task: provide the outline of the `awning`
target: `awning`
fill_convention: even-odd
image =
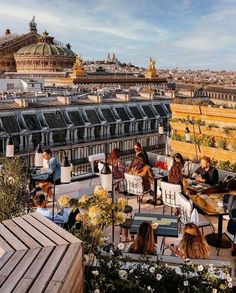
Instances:
[[[157,104],[153,106],[155,107],[155,108],[158,113],[161,117],[167,117],[167,114],[165,110],[162,106],[163,105]]]
[[[80,111],[70,111],[72,112],[68,112],[68,114],[74,126],[84,126],[85,124],[85,123],[79,112]]]
[[[119,116],[122,121],[130,121],[130,117],[128,115],[126,110],[124,109],[126,108],[115,108]]]
[[[11,115],[13,116],[5,116],[1,117],[1,120],[5,131],[9,133],[20,133],[20,129],[15,116]]]
[[[97,124],[101,124],[101,122],[96,111],[94,110],[85,110],[86,114],[88,118],[91,123],[91,124],[95,125]]]
[[[129,108],[131,112],[135,118],[135,119],[139,120],[137,119],[143,119],[143,117],[139,109],[137,108],[139,107],[133,106],[131,107],[129,107]]]
[[[66,122],[65,121],[61,113],[59,111],[55,113],[43,113],[44,116],[49,127],[49,128],[54,129],[67,128]]]
[[[142,107],[144,111],[148,118],[155,118],[156,116],[153,111],[150,107],[149,105],[143,105]]]
[[[27,114],[23,115],[24,120],[28,129],[28,130],[33,131],[41,130],[42,128],[40,124],[36,114]]]
[[[116,122],[116,120],[111,110],[107,108],[105,109],[101,109],[102,113],[105,118],[107,122]]]

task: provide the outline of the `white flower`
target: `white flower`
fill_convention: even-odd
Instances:
[[[153,273],[155,272],[155,267],[150,267],[149,270],[152,274]]]
[[[203,271],[204,267],[202,265],[198,265],[197,269],[198,269],[199,272]]]
[[[124,248],[124,243],[119,243],[117,246],[117,247],[119,250],[123,250]]]
[[[119,276],[121,279],[125,279],[127,274],[128,273],[124,270],[119,270],[118,272]]]
[[[188,286],[188,284],[189,284],[187,280],[185,281],[184,282],[184,286]]]
[[[229,275],[227,278],[227,282],[231,283],[232,281],[232,279]]]
[[[135,271],[132,269],[128,272],[133,273]]]
[[[114,253],[112,249],[110,249],[109,253],[111,257],[112,255],[113,257]]]
[[[95,271],[92,271],[92,274],[96,276],[100,274],[99,273],[97,270],[93,270]]]
[[[230,288],[234,287],[233,286],[231,281],[229,284],[228,282],[228,287]]]
[[[181,269],[178,267],[176,267],[175,270],[176,274],[177,274],[181,275],[182,273]]]
[[[186,257],[185,262],[187,265],[191,265],[192,263],[192,262],[188,257],[187,259]]]
[[[212,293],[217,293],[217,289],[213,288]]]
[[[213,264],[209,264],[209,267],[212,268],[213,268]]]
[[[148,286],[147,289],[148,291],[152,291],[152,290],[151,286]]]
[[[162,278],[162,275],[161,274],[157,274],[156,277],[156,278],[159,282]]]
[[[100,291],[101,290],[97,289],[93,292],[96,293],[100,293]]]

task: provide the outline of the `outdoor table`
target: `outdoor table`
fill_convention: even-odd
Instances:
[[[230,248],[230,243],[227,239],[223,239],[222,235],[223,217],[224,215],[228,215],[228,213],[223,205],[223,195],[225,194],[216,193],[214,194],[209,195],[205,194],[202,194],[194,195],[190,197],[193,203],[205,214],[209,216],[214,216],[218,217],[218,233],[214,233],[206,235],[206,239],[209,245],[216,247],[223,248]]]
[[[156,204],[157,200],[157,195],[158,181],[161,180],[168,175],[168,171],[166,170],[161,170],[158,168],[152,168],[153,172],[155,176],[154,181],[154,205]]]
[[[216,192],[214,187],[210,185],[205,183],[201,183],[194,180],[187,179],[188,184],[187,189],[189,190],[191,194],[200,194],[207,193],[207,194],[211,193],[211,190],[213,190],[212,193]]]
[[[149,222],[150,224],[154,223],[159,225],[157,227],[154,231],[154,235],[156,236],[171,237],[178,237],[178,218],[177,216],[169,215],[145,213],[135,213],[130,230],[130,234],[137,234],[139,226],[144,222]]]

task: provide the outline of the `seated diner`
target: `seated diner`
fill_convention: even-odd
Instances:
[[[139,227],[137,236],[136,237],[135,241],[129,244],[126,249],[128,253],[151,254],[156,255],[157,253],[157,245],[154,240],[154,234],[153,229],[150,223],[146,222],[143,222]]]
[[[216,185],[217,184],[219,180],[219,176],[218,171],[216,168],[211,165],[211,159],[207,156],[203,156],[201,159],[200,163],[200,167],[195,170],[192,175],[192,179],[193,177],[196,181],[208,184],[212,186]]]
[[[209,247],[199,229],[198,226],[192,223],[188,223],[185,225],[183,237],[178,246],[171,244],[169,248],[175,255],[182,258],[203,259],[207,259],[209,256]]]

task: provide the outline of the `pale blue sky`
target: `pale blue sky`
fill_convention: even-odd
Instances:
[[[137,65],[146,66],[149,56],[155,57],[159,68],[172,68],[177,66],[181,68],[202,68],[236,70],[236,39],[235,35],[236,21],[236,0],[125,0],[43,0],[39,1],[31,0],[0,0],[0,25],[2,34],[9,27],[13,33],[25,33],[28,29],[28,24],[33,15],[35,15],[39,34],[46,30],[58,40],[65,43],[70,42],[74,51],[81,54],[84,59],[104,59],[108,51],[115,52],[120,60],[126,62],[131,62]]]

